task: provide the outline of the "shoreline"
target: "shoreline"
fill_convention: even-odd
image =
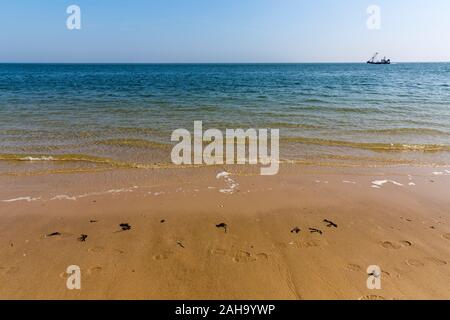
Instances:
[[[450,202],[446,193],[449,187],[450,177],[445,169],[429,167],[342,168],[282,165],[278,176],[264,177],[257,175],[257,171],[238,166],[156,170],[117,170],[99,173],[9,177],[1,176],[0,227],[0,298],[7,299],[327,299],[449,299],[450,293],[447,283],[450,260]],[[72,264],[81,266],[81,290],[67,290],[65,269]],[[382,290],[368,290],[366,285],[368,265],[380,265],[382,272]],[[129,224],[130,230],[121,230],[121,223]],[[337,227],[329,226],[324,220],[333,222]],[[86,235],[85,241],[79,241],[80,235]],[[221,175],[225,170],[231,175]]]

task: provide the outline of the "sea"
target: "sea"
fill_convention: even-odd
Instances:
[[[171,166],[170,151],[174,144],[171,140],[172,131],[182,127],[192,132],[194,121],[202,121],[204,129],[244,129],[255,128],[280,129],[280,162],[311,165],[348,166],[421,165],[450,165],[450,63],[402,63],[387,65],[370,65],[362,63],[341,63],[336,64],[0,64],[0,174],[29,174],[133,168],[152,169]]]

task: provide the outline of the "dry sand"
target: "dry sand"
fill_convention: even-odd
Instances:
[[[285,165],[276,177],[263,177],[231,168],[204,168],[169,170],[130,170],[82,174],[60,174],[40,176],[0,176],[0,298],[5,299],[374,299],[450,299],[450,174],[440,168],[334,168]],[[65,269],[70,265],[78,265],[81,269],[81,290],[67,290]],[[369,290],[365,284],[368,277],[366,270],[369,265],[378,265],[382,268],[381,290]],[[120,223],[130,224],[131,230],[121,230]],[[225,170],[232,172],[230,176],[215,176]],[[77,238],[87,235],[84,242]]]

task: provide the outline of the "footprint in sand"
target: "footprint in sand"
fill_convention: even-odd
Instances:
[[[88,252],[96,253],[100,253],[105,251],[105,248],[103,247],[98,246],[96,247],[92,247],[88,249]]]
[[[319,245],[316,241],[312,240],[308,241],[292,241],[288,243],[276,243],[272,246],[278,249],[288,249],[286,248],[291,247],[295,246],[297,248],[307,248],[318,247]]]
[[[219,248],[214,248],[210,250],[210,253],[214,255],[220,255],[224,256],[227,255],[227,250]]]
[[[405,247],[409,247],[413,245],[412,244],[410,241],[400,241],[400,244]]]
[[[159,254],[154,255],[153,258],[155,260],[166,260],[170,258],[173,254],[173,252],[171,251],[166,251],[168,252],[164,252]]]
[[[306,240],[304,241],[300,241],[296,242],[296,246],[299,248],[314,248],[329,244],[324,240],[318,241],[320,240]]]
[[[274,247],[278,249],[285,249],[289,246],[286,243],[281,242],[273,244],[273,248]]]
[[[347,267],[348,270],[357,272],[362,270],[361,266],[360,266],[356,264],[348,264]]]
[[[447,262],[443,260],[433,257],[426,257],[425,259],[430,262],[436,265],[440,266],[447,265]]]
[[[0,274],[4,274],[8,275],[12,274],[16,274],[20,269],[21,268],[13,266],[11,267],[6,267],[0,266]]]
[[[421,261],[417,259],[409,259],[405,261],[406,263],[407,264],[411,266],[418,267],[422,267],[426,265]]]
[[[97,274],[101,272],[102,272],[103,268],[99,266],[93,266],[95,267],[91,267],[87,270],[87,274],[92,275]]]
[[[450,233],[445,233],[447,234],[443,234],[442,237],[443,238],[447,240],[450,240]]]
[[[256,261],[256,259],[258,259],[249,252],[240,250],[234,255],[233,260],[235,262],[241,263],[244,262],[251,262]]]
[[[88,248],[88,252],[93,253],[103,253],[107,251],[111,252],[118,255],[126,253],[125,252],[125,251],[118,249],[109,249],[107,250],[106,248],[99,246],[94,247]]]
[[[384,241],[379,244],[384,248],[389,249],[400,249],[401,247],[401,246],[392,242],[388,241]]]
[[[371,295],[366,295],[362,296],[357,300],[386,300],[386,298],[382,296],[378,295],[373,295],[373,294]]]
[[[231,257],[234,262],[241,263],[251,262],[259,260],[267,260],[269,259],[269,255],[263,252],[262,252],[255,254],[255,255],[247,251],[241,250],[239,250],[234,253],[221,248],[214,248],[210,250],[210,254],[222,256],[227,256]]]
[[[382,275],[389,277],[392,275],[387,271],[382,270]]]
[[[269,258],[269,256],[265,253],[260,253],[256,254],[257,259],[259,259],[268,260]]]

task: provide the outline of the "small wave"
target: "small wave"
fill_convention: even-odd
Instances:
[[[347,113],[366,114],[378,112],[382,112],[383,111],[378,108],[372,107],[367,107],[363,108],[359,107],[345,107],[333,106],[313,105],[308,105],[304,106],[292,106],[288,108],[289,110],[300,111],[318,111],[322,112],[343,113]]]
[[[319,129],[324,127],[322,126],[307,124],[296,123],[284,122],[273,122],[271,123],[265,123],[261,125],[262,127],[275,128],[293,128],[312,129]]]
[[[109,129],[114,132],[115,131],[122,133],[127,133],[146,134],[153,134],[162,133],[156,129],[151,128],[139,127],[116,127]]]
[[[340,113],[347,113],[366,114],[373,113],[377,112],[378,113],[383,111],[378,108],[372,108],[374,107],[366,108],[361,108],[355,107],[357,108],[347,107],[335,107],[337,108],[332,108],[329,110],[334,111]]]
[[[303,100],[303,102],[308,103],[327,103],[330,101],[323,100],[325,99],[315,98],[307,98]]]
[[[424,128],[389,128],[385,129],[378,129],[356,130],[352,130],[349,132],[358,133],[383,134],[384,135],[396,135],[394,134],[400,135],[404,134],[406,135],[410,134],[427,135],[450,135],[450,132],[448,132],[436,129]]]
[[[0,154],[0,160],[9,161],[52,161],[59,162],[57,161],[90,162],[94,163],[115,164],[119,165],[122,163],[108,158],[104,158],[93,156],[81,154],[70,154],[48,155],[37,155],[31,154],[33,155],[13,154]]]
[[[94,172],[116,168],[123,169],[147,169],[151,170],[158,169],[173,169],[175,168],[180,169],[196,167],[202,167],[207,166],[206,164],[196,165],[178,165],[170,162],[148,163],[144,163],[126,162],[112,159],[80,154],[41,155],[8,154],[0,154],[0,161],[16,161],[21,162],[32,161],[29,159],[45,159],[45,161],[60,162],[86,162],[94,165],[98,165],[98,167],[88,168],[74,168],[56,169],[40,171],[22,172],[10,172],[4,174],[17,176],[24,175],[55,174],[60,173],[71,173]]]
[[[434,144],[419,144],[379,143],[374,143],[356,142],[336,140],[331,140],[316,138],[295,137],[283,138],[282,141],[289,142],[307,144],[327,146],[340,147],[347,147],[354,148],[371,150],[376,151],[391,151],[404,152],[408,151],[413,152],[435,152],[450,151],[450,146],[446,145]]]
[[[312,159],[327,159],[341,161],[367,162],[379,162],[389,164],[417,164],[418,160],[404,159],[398,157],[392,158],[381,157],[367,156],[354,155],[326,154],[321,154],[312,157]]]
[[[100,144],[112,146],[126,147],[139,148],[155,148],[166,149],[170,148],[170,144],[165,144],[153,141],[141,139],[109,139],[107,140],[101,140],[96,142],[96,144]]]

